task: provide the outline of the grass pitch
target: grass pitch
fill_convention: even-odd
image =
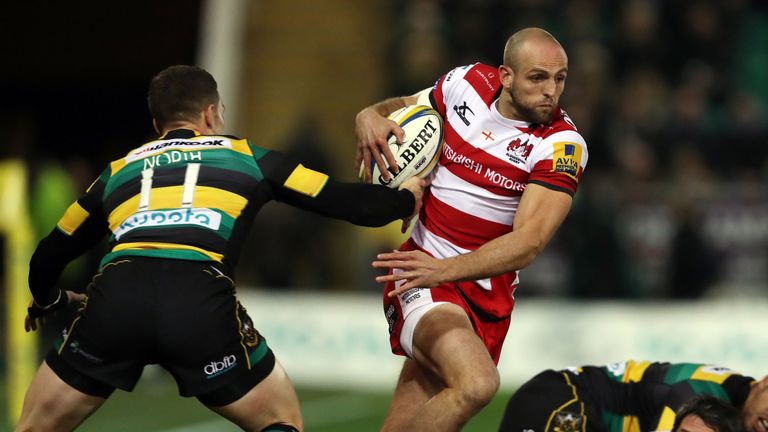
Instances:
[[[209,410],[193,398],[183,398],[178,396],[175,383],[167,373],[163,372],[143,377],[134,391],[130,393],[117,390],[102,407],[81,426],[77,431],[90,432],[235,432],[241,430]],[[305,430],[309,432],[355,432],[378,431],[387,409],[390,398],[389,393],[319,389],[297,388],[305,421]],[[490,404],[463,429],[469,432],[487,432],[497,430],[509,394],[499,393]],[[0,422],[0,430],[13,430],[4,422]]]

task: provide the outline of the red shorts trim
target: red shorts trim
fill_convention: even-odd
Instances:
[[[383,292],[383,304],[385,316],[388,322],[390,335],[390,343],[393,354],[408,356],[400,341],[405,320],[412,311],[428,304],[446,302],[460,306],[466,313],[477,335],[483,342],[495,363],[498,364],[503,344],[510,325],[510,316],[502,317],[496,317],[480,312],[475,311],[461,291],[462,287],[466,289],[477,289],[473,282],[453,282],[445,283],[435,287],[410,290],[395,298],[389,298],[386,294],[395,288],[395,282],[387,282]],[[405,243],[400,250],[410,250],[417,249],[412,243]]]

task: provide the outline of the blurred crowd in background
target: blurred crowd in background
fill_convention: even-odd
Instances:
[[[382,3],[393,24],[377,30],[385,39],[387,85],[379,90],[378,98],[413,93],[428,86],[455,66],[477,62],[498,65],[506,38],[521,27],[544,27],[560,40],[569,55],[569,74],[561,103],[588,142],[590,160],[570,215],[551,245],[521,277],[522,295],[585,298],[698,298],[704,296],[766,296],[768,283],[768,3],[743,0],[569,0],[405,0]],[[153,4],[154,15],[125,11],[127,19],[143,20],[142,33],[119,46],[59,46],[55,35],[18,45],[4,40],[18,67],[1,72],[0,89],[14,101],[3,109],[0,137],[4,142],[0,157],[26,159],[30,170],[30,203],[38,239],[45,235],[68,205],[112,159],[154,136],[144,100],[148,78],[168,64],[193,62],[200,2],[171,2],[166,6]],[[280,289],[379,290],[367,268],[376,251],[400,244],[373,235],[367,243],[345,241],[345,227],[296,210],[278,210],[270,204],[260,216],[241,260],[240,285]],[[311,117],[275,145],[302,158],[309,167],[332,172],[337,165],[351,165],[354,149],[350,112],[345,153],[330,150]],[[103,247],[71,268],[63,283],[80,288],[89,280]],[[92,25],[113,36],[126,29],[124,24],[74,17],[69,31],[84,35]],[[164,32],[161,53],[151,50],[161,27],[185,21],[170,41]],[[338,256],[355,275],[338,280]],[[6,28],[23,28],[6,16]],[[84,66],[86,59],[102,65]],[[131,65],[119,64],[127,55]],[[56,16],[45,19],[53,26]]]
[[[545,294],[584,297],[649,298],[695,298],[705,295],[765,295],[768,278],[768,33],[768,4],[759,1],[691,0],[669,1],[641,0],[616,1],[600,0],[484,0],[448,2],[422,0],[402,2],[403,15],[392,50],[397,60],[391,73],[401,72],[393,94],[412,93],[454,66],[478,61],[494,65],[500,63],[502,42],[513,32],[528,25],[545,28],[558,38],[569,55],[569,73],[561,103],[588,142],[589,162],[571,214],[551,247],[521,278],[525,295]]]

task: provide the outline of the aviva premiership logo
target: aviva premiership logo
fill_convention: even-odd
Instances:
[[[117,240],[125,234],[135,229],[140,228],[181,225],[193,225],[216,230],[220,227],[221,221],[221,214],[210,209],[206,208],[188,208],[186,209],[164,210],[155,210],[138,212],[129,217],[114,230],[114,235]]]
[[[582,150],[581,146],[579,144],[570,142],[558,142],[553,144],[554,149],[553,156],[553,166],[552,171],[563,173],[576,180],[579,173]]]

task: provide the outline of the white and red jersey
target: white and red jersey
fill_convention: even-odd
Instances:
[[[518,204],[527,185],[533,183],[570,194],[575,192],[588,157],[586,143],[566,114],[558,107],[552,121],[546,124],[534,124],[505,118],[497,111],[496,102],[502,88],[497,68],[479,63],[454,69],[437,81],[430,98],[436,109],[443,116],[445,141],[442,155],[434,172],[431,186],[425,196],[419,218],[413,229],[410,241],[437,258],[450,257],[474,250],[493,239],[511,232]],[[513,290],[519,280],[515,271],[488,279],[475,281],[471,290],[463,289],[463,293],[475,306],[496,317],[509,316],[514,305]]]

